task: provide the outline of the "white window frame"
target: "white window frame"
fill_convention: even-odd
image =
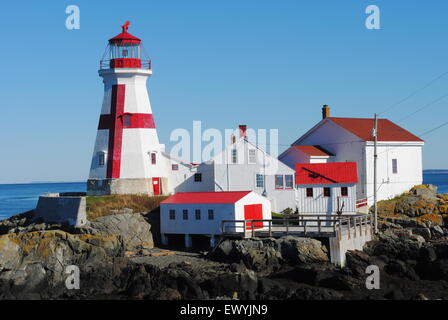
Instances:
[[[265,178],[263,174],[261,174],[257,173],[256,175],[255,173],[255,187],[258,189],[263,189],[265,185]],[[261,176],[262,186],[258,186],[258,179],[256,179],[260,176]]]
[[[257,157],[256,149],[254,149],[250,148],[249,150],[248,148],[248,164],[257,164],[257,160],[256,155]],[[252,153],[254,154],[251,154]]]
[[[98,165],[102,167],[105,166],[106,162],[106,152],[102,151],[101,150],[98,154]]]
[[[234,149],[231,149],[231,163],[233,164],[237,164],[238,162],[238,150],[236,148],[232,148]]]

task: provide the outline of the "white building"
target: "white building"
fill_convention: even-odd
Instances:
[[[294,184],[294,179],[295,169],[289,167],[254,144],[249,141],[246,136],[246,126],[240,126],[240,138],[233,143],[226,146],[225,150],[211,159],[197,166],[195,174],[175,188],[175,192],[194,192],[217,191],[238,191],[251,190],[261,195],[265,195],[270,200],[273,212],[281,212],[288,208],[295,210],[296,208]]]
[[[323,119],[293,143],[291,147],[280,155],[279,159],[283,162],[289,164],[294,163],[299,157],[293,149],[297,146],[315,146],[329,153],[328,162],[357,162],[359,183],[357,189],[357,198],[359,202],[365,201],[369,205],[373,204],[373,173],[374,153],[372,131],[374,124],[374,119],[358,118],[342,118],[330,117],[330,110],[329,106],[323,106]],[[422,184],[422,148],[424,141],[408,131],[386,119],[378,119],[378,200],[389,199],[408,190],[415,185]]]
[[[218,236],[222,234],[221,229],[222,220],[250,220],[271,219],[271,206],[269,200],[251,191],[233,191],[231,192],[193,192],[177,193],[169,198],[161,202],[160,211],[160,225],[163,244],[169,244],[171,237],[180,235],[184,236],[186,248],[191,247],[195,236],[210,236],[210,246],[214,247]],[[262,222],[254,222],[255,228],[263,229]],[[242,230],[225,230],[230,232]]]
[[[298,214],[323,214],[327,215],[344,214],[356,214],[356,184],[358,183],[357,170],[357,166],[355,162],[344,162],[342,163],[316,163],[312,164],[308,163],[296,165],[296,180],[298,199]]]

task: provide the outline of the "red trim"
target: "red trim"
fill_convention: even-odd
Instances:
[[[196,203],[234,203],[236,202],[251,192],[252,191],[225,191],[223,192],[181,192],[177,193],[165,200],[161,202],[162,204],[171,203],[187,204]]]
[[[121,119],[126,115],[132,116],[131,117],[130,127],[124,127],[124,129],[141,128],[155,128],[155,124],[154,119],[152,114],[136,113],[125,113],[117,117]],[[103,129],[107,129],[111,128],[111,124],[115,116],[111,114],[101,115],[99,124],[98,128],[99,130]]]
[[[363,207],[368,205],[368,200],[366,197],[365,199],[361,199],[356,201],[356,208],[358,208]]]
[[[122,138],[123,126],[121,117],[116,115],[121,115],[124,111],[125,85],[121,84],[121,85],[112,85],[111,112],[111,120],[108,121],[111,126],[109,129],[108,161],[107,170],[107,178],[119,178],[120,176],[121,155],[122,147]]]
[[[141,60],[142,59],[134,58],[116,58],[110,60],[110,68],[141,68],[142,65]]]

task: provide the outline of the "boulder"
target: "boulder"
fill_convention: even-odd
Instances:
[[[108,235],[118,235],[122,237],[126,252],[127,251],[136,251],[143,249],[154,248],[154,243],[151,231],[151,226],[144,218],[141,214],[135,213],[123,213],[121,214],[110,215],[97,218],[95,221],[91,222],[87,225],[78,229],[79,232],[85,234]]]
[[[304,263],[325,262],[329,262],[328,252],[325,246],[319,241],[315,239],[298,237],[290,236],[286,236],[288,237],[278,239],[277,241],[280,245],[281,255],[283,259],[289,263],[293,264]]]
[[[443,229],[438,225],[435,225],[431,227],[431,232],[435,238],[439,238],[443,237],[445,233]]]
[[[421,236],[427,241],[429,241],[430,240],[432,235],[431,234],[431,230],[428,228],[413,228],[412,231],[413,234]]]

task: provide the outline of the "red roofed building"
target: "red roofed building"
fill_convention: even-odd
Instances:
[[[296,164],[296,181],[298,205],[298,210],[299,214],[325,214],[329,215],[338,214],[352,214],[356,213],[356,184],[358,183],[357,168],[356,162],[346,162],[338,163],[319,163],[317,164],[301,163]]]
[[[369,205],[373,204],[373,182],[374,145],[372,133],[374,118],[352,118],[330,117],[330,108],[325,105],[322,109],[322,120],[300,137],[284,152],[279,156],[279,160],[291,167],[297,163],[338,162],[356,162],[358,175],[357,200]],[[378,163],[378,200],[388,199],[407,191],[414,186],[422,183],[422,149],[424,141],[412,133],[387,119],[378,119],[378,141],[377,145]],[[329,154],[328,158],[323,157],[318,159],[316,155],[303,158],[302,153],[308,152],[314,154],[310,146],[323,150]]]
[[[175,194],[162,202],[160,208],[160,229],[163,244],[171,244],[176,238],[180,237],[184,238],[186,248],[193,246],[195,241],[200,239],[209,238],[210,246],[214,247],[217,242],[218,237],[222,234],[222,220],[266,220],[271,219],[271,204],[268,199],[252,191],[224,191],[220,192],[180,192]],[[244,221],[239,226],[228,226],[225,231],[228,232],[240,232],[244,229],[251,230],[251,224],[244,225]],[[254,222],[254,229],[263,230],[263,222]]]

